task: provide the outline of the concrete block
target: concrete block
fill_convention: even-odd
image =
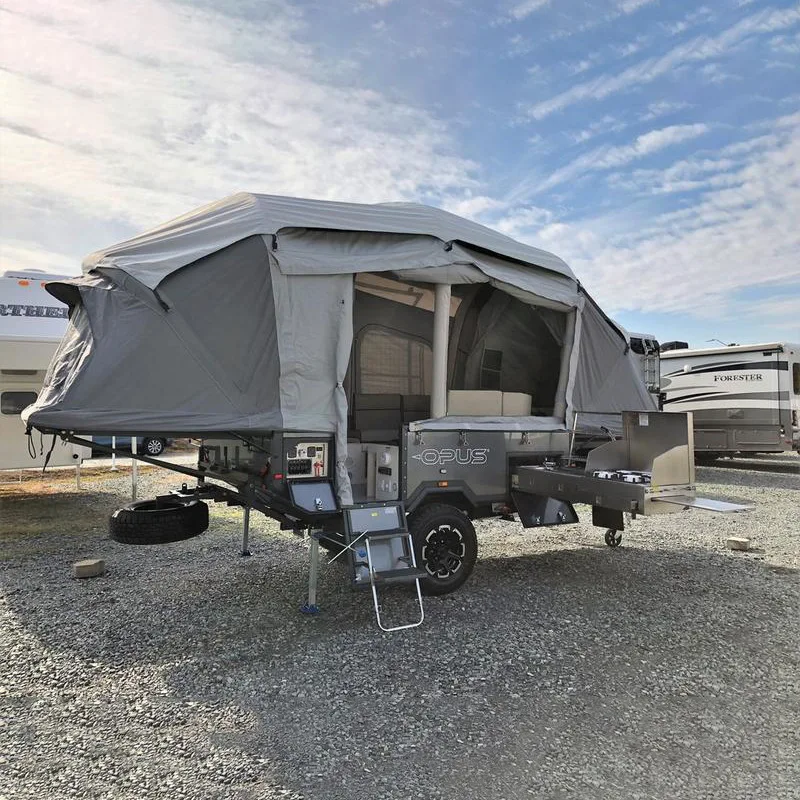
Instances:
[[[73,568],[74,578],[87,578],[101,576],[105,573],[105,562],[101,559],[89,559],[80,561],[74,563]]]
[[[733,550],[746,551],[750,549],[751,542],[749,538],[743,537],[730,537],[726,539],[726,545],[729,549]]]

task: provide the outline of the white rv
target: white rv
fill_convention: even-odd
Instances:
[[[752,452],[800,451],[800,344],[780,343],[765,343],[693,350],[679,349],[661,352],[661,387],[665,394],[664,411],[694,412],[695,453],[699,455],[713,456]]]
[[[47,368],[67,326],[67,307],[57,301],[43,289],[46,281],[64,277],[33,271],[23,272],[7,272],[0,275],[0,469],[42,467],[52,446],[49,465],[62,465],[75,464],[89,455],[87,449],[57,440],[53,448],[52,436],[46,437],[36,431],[28,438],[20,415],[23,409],[35,401],[42,386]]]

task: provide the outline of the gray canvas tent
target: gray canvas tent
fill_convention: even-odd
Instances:
[[[48,291],[70,306],[70,324],[36,403],[25,411],[27,424],[41,429],[87,433],[203,433],[281,429],[336,432],[339,484],[347,481],[343,460],[348,437],[382,425],[359,407],[359,396],[400,396],[402,422],[417,426],[517,430],[565,429],[577,413],[582,421],[623,411],[654,409],[622,334],[599,309],[560,258],[438,209],[414,204],[361,205],[239,193],[85,259],[81,278],[48,284]],[[445,390],[500,390],[532,397],[530,410],[520,416],[481,414],[455,418],[447,415]]]

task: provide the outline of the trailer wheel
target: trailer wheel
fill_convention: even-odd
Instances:
[[[608,546],[613,548],[617,547],[621,544],[622,538],[622,532],[618,530],[612,529],[608,529],[605,534],[605,542]]]
[[[417,566],[427,571],[428,576],[420,579],[421,590],[427,595],[440,595],[453,592],[465,582],[473,570],[477,556],[477,538],[473,524],[467,516],[455,507],[443,504],[433,504],[424,507],[410,516],[409,527],[414,545]]]
[[[195,537],[207,529],[209,524],[208,504],[197,500],[183,501],[171,498],[163,500],[148,500],[134,502],[114,512],[109,521],[109,532],[112,539],[120,543],[142,545],[161,544],[182,541]]]

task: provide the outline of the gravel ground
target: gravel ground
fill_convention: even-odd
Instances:
[[[757,508],[747,515],[721,516],[694,511],[634,521],[626,532],[622,547],[612,551],[589,522],[526,533],[517,525],[498,521],[479,525],[480,559],[470,582],[456,594],[427,600],[423,627],[387,635],[376,629],[368,595],[350,592],[338,564],[323,571],[319,618],[297,614],[307,581],[307,545],[254,514],[251,559],[238,557],[241,511],[212,505],[212,531],[188,542],[149,548],[120,546],[106,538],[107,514],[128,499],[129,475],[85,469],[81,493],[65,473],[0,487],[0,798],[226,798],[305,798],[309,800],[585,798],[800,798],[800,543],[800,476],[787,456],[745,465],[698,468],[700,493],[751,500]],[[140,471],[140,496],[150,496],[180,483],[181,477],[158,470]],[[106,559],[107,575],[82,582],[71,579],[71,563],[87,556]],[[732,554],[723,544],[728,535],[752,536],[755,551]],[[409,597],[400,592],[386,608],[389,613],[410,613]]]

